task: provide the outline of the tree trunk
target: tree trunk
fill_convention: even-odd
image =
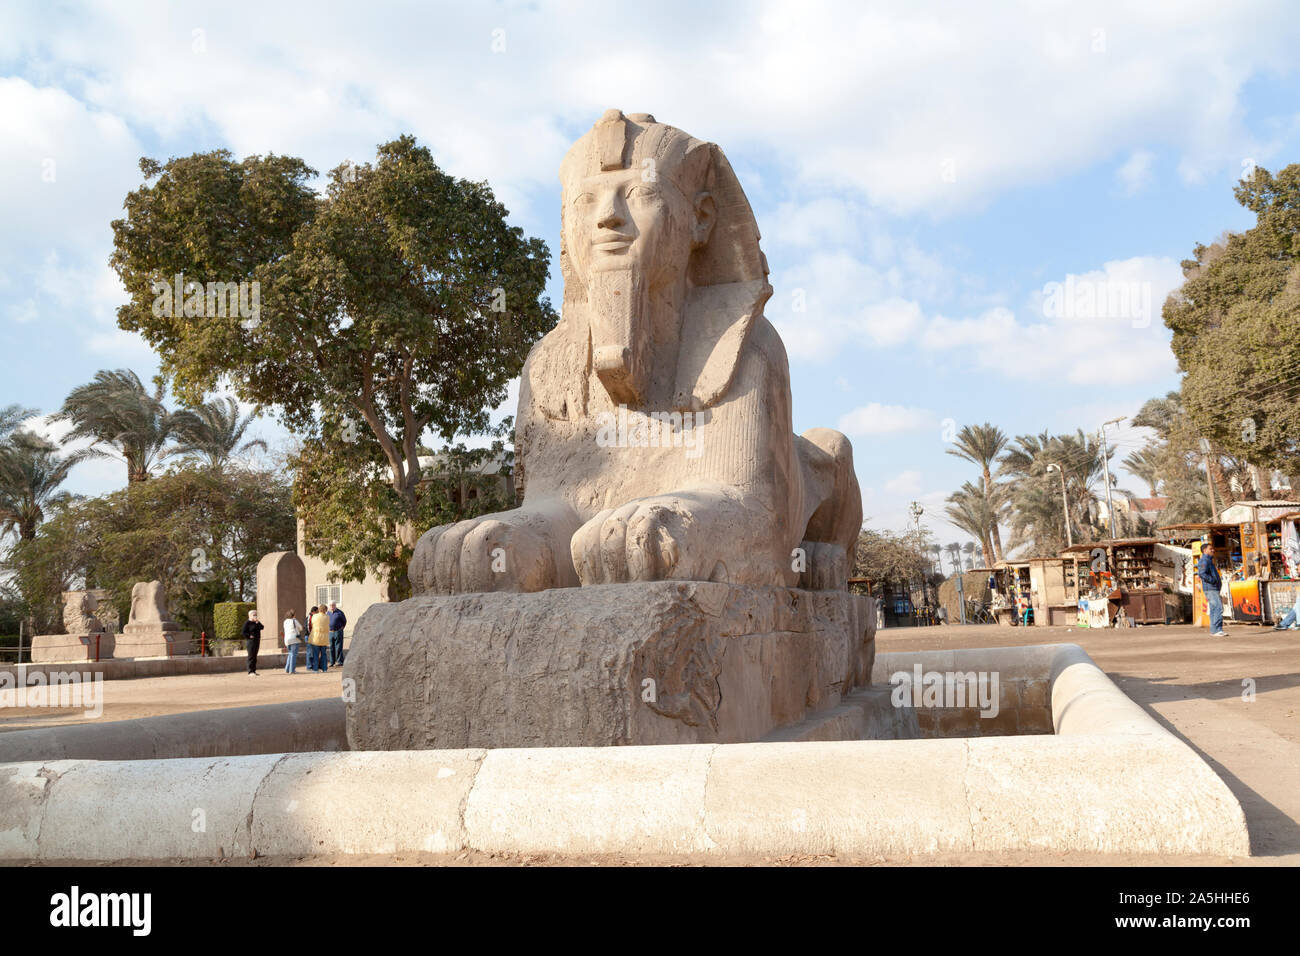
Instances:
[[[1002,558],[1002,545],[996,513],[989,529],[990,540],[985,545],[991,544],[991,551],[986,547],[986,562],[990,567]],[[990,470],[986,465],[983,471],[985,497],[987,502],[992,506],[992,478]]]

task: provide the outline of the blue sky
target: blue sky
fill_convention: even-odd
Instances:
[[[1159,309],[1194,244],[1251,223],[1230,190],[1252,161],[1274,170],[1300,158],[1300,77],[1294,65],[1300,21],[1284,3],[1002,3],[661,3],[645,5],[573,2],[515,4],[251,3],[9,4],[0,18],[0,323],[8,359],[0,399],[50,411],[99,368],[131,367],[147,379],[158,366],[146,344],[114,326],[122,291],[107,266],[113,219],[140,178],[136,161],[215,149],[296,154],[318,169],[372,158],[376,144],[411,131],[452,174],[489,181],[520,226],[552,247],[551,301],[558,304],[559,159],[606,107],[651,113],[725,149],[757,214],[775,293],[767,309],[790,353],[796,432],[817,425],[840,427],[852,437],[866,515],[875,527],[903,528],[909,501],[922,501],[928,525],[946,542],[961,537],[941,520],[943,498],[976,472],[944,452],[943,425],[993,421],[1010,434],[1096,428],[1178,385]],[[1147,313],[1052,315],[1044,290],[1069,278],[1099,290],[1130,288],[1150,296]],[[90,461],[75,469],[69,488],[97,494],[124,484],[122,466]],[[1110,430],[1124,455],[1142,443],[1140,429]],[[268,422],[259,430],[276,445],[286,437]],[[1121,469],[1120,483],[1145,495],[1143,486]]]

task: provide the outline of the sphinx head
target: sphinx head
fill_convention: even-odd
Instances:
[[[654,343],[676,334],[676,328],[654,327],[680,321],[680,308],[691,282],[693,255],[708,245],[719,214],[712,191],[716,148],[646,114],[625,114],[611,109],[571,148],[561,167],[566,298],[573,293],[566,286],[575,282],[585,296],[591,323],[592,362],[598,377],[614,401],[636,405],[645,397]]]

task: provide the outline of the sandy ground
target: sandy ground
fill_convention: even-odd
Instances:
[[[887,651],[1070,642],[1080,643],[1119,686],[1163,725],[1193,747],[1222,778],[1242,804],[1251,831],[1253,856],[1248,859],[1035,853],[951,854],[890,857],[627,857],[482,854],[373,856],[203,861],[226,866],[291,864],[312,865],[675,865],[1006,865],[1088,866],[1093,865],[1300,865],[1300,632],[1277,632],[1261,627],[1231,626],[1228,639],[1212,639],[1206,630],[1180,626],[1097,631],[1059,627],[952,626],[880,631],[877,649]],[[325,675],[267,672],[255,679],[242,673],[105,682],[105,718],[114,719],[328,696],[339,692],[339,670]],[[47,712],[0,712],[0,730],[82,718],[79,712],[58,714]],[[1253,700],[1242,693],[1253,687]]]
[[[286,674],[281,667],[260,669],[256,677],[243,671],[235,672],[103,681],[103,713],[99,720],[116,721],[194,711],[268,704],[336,696],[341,692],[341,666],[322,673],[307,672],[301,665],[294,675]],[[42,708],[0,708],[0,732],[87,722],[92,719],[80,707],[68,709]]]

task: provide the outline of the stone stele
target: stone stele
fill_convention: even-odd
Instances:
[[[788,363],[783,344],[762,310],[772,291],[755,218],[738,181],[720,148],[643,114],[609,110],[561,162],[563,311],[560,323],[534,346],[523,369],[516,425],[516,482],[524,502],[513,510],[431,529],[419,538],[408,570],[416,597],[397,605],[374,605],[359,621],[344,671],[357,682],[348,713],[349,742],[364,749],[520,746],[753,740],[820,710],[868,679],[875,615],[865,599],[847,593],[847,576],[863,513],[849,441],[837,431],[819,428],[793,435]]]
[[[257,589],[256,600],[259,620],[264,624],[261,647],[268,653],[273,649],[283,649],[283,623],[289,611],[293,611],[299,621],[306,621],[306,572],[304,562],[294,551],[268,553],[260,560],[256,572]]]
[[[98,618],[101,591],[78,590],[61,593],[64,602],[63,621],[66,633],[53,635],[37,635],[32,638],[30,659],[33,663],[112,659],[115,651],[114,633]]]
[[[167,657],[191,654],[191,632],[183,632],[168,612],[163,584],[156,581],[136,583],[132,589],[130,616],[117,640],[117,656],[125,658]]]

